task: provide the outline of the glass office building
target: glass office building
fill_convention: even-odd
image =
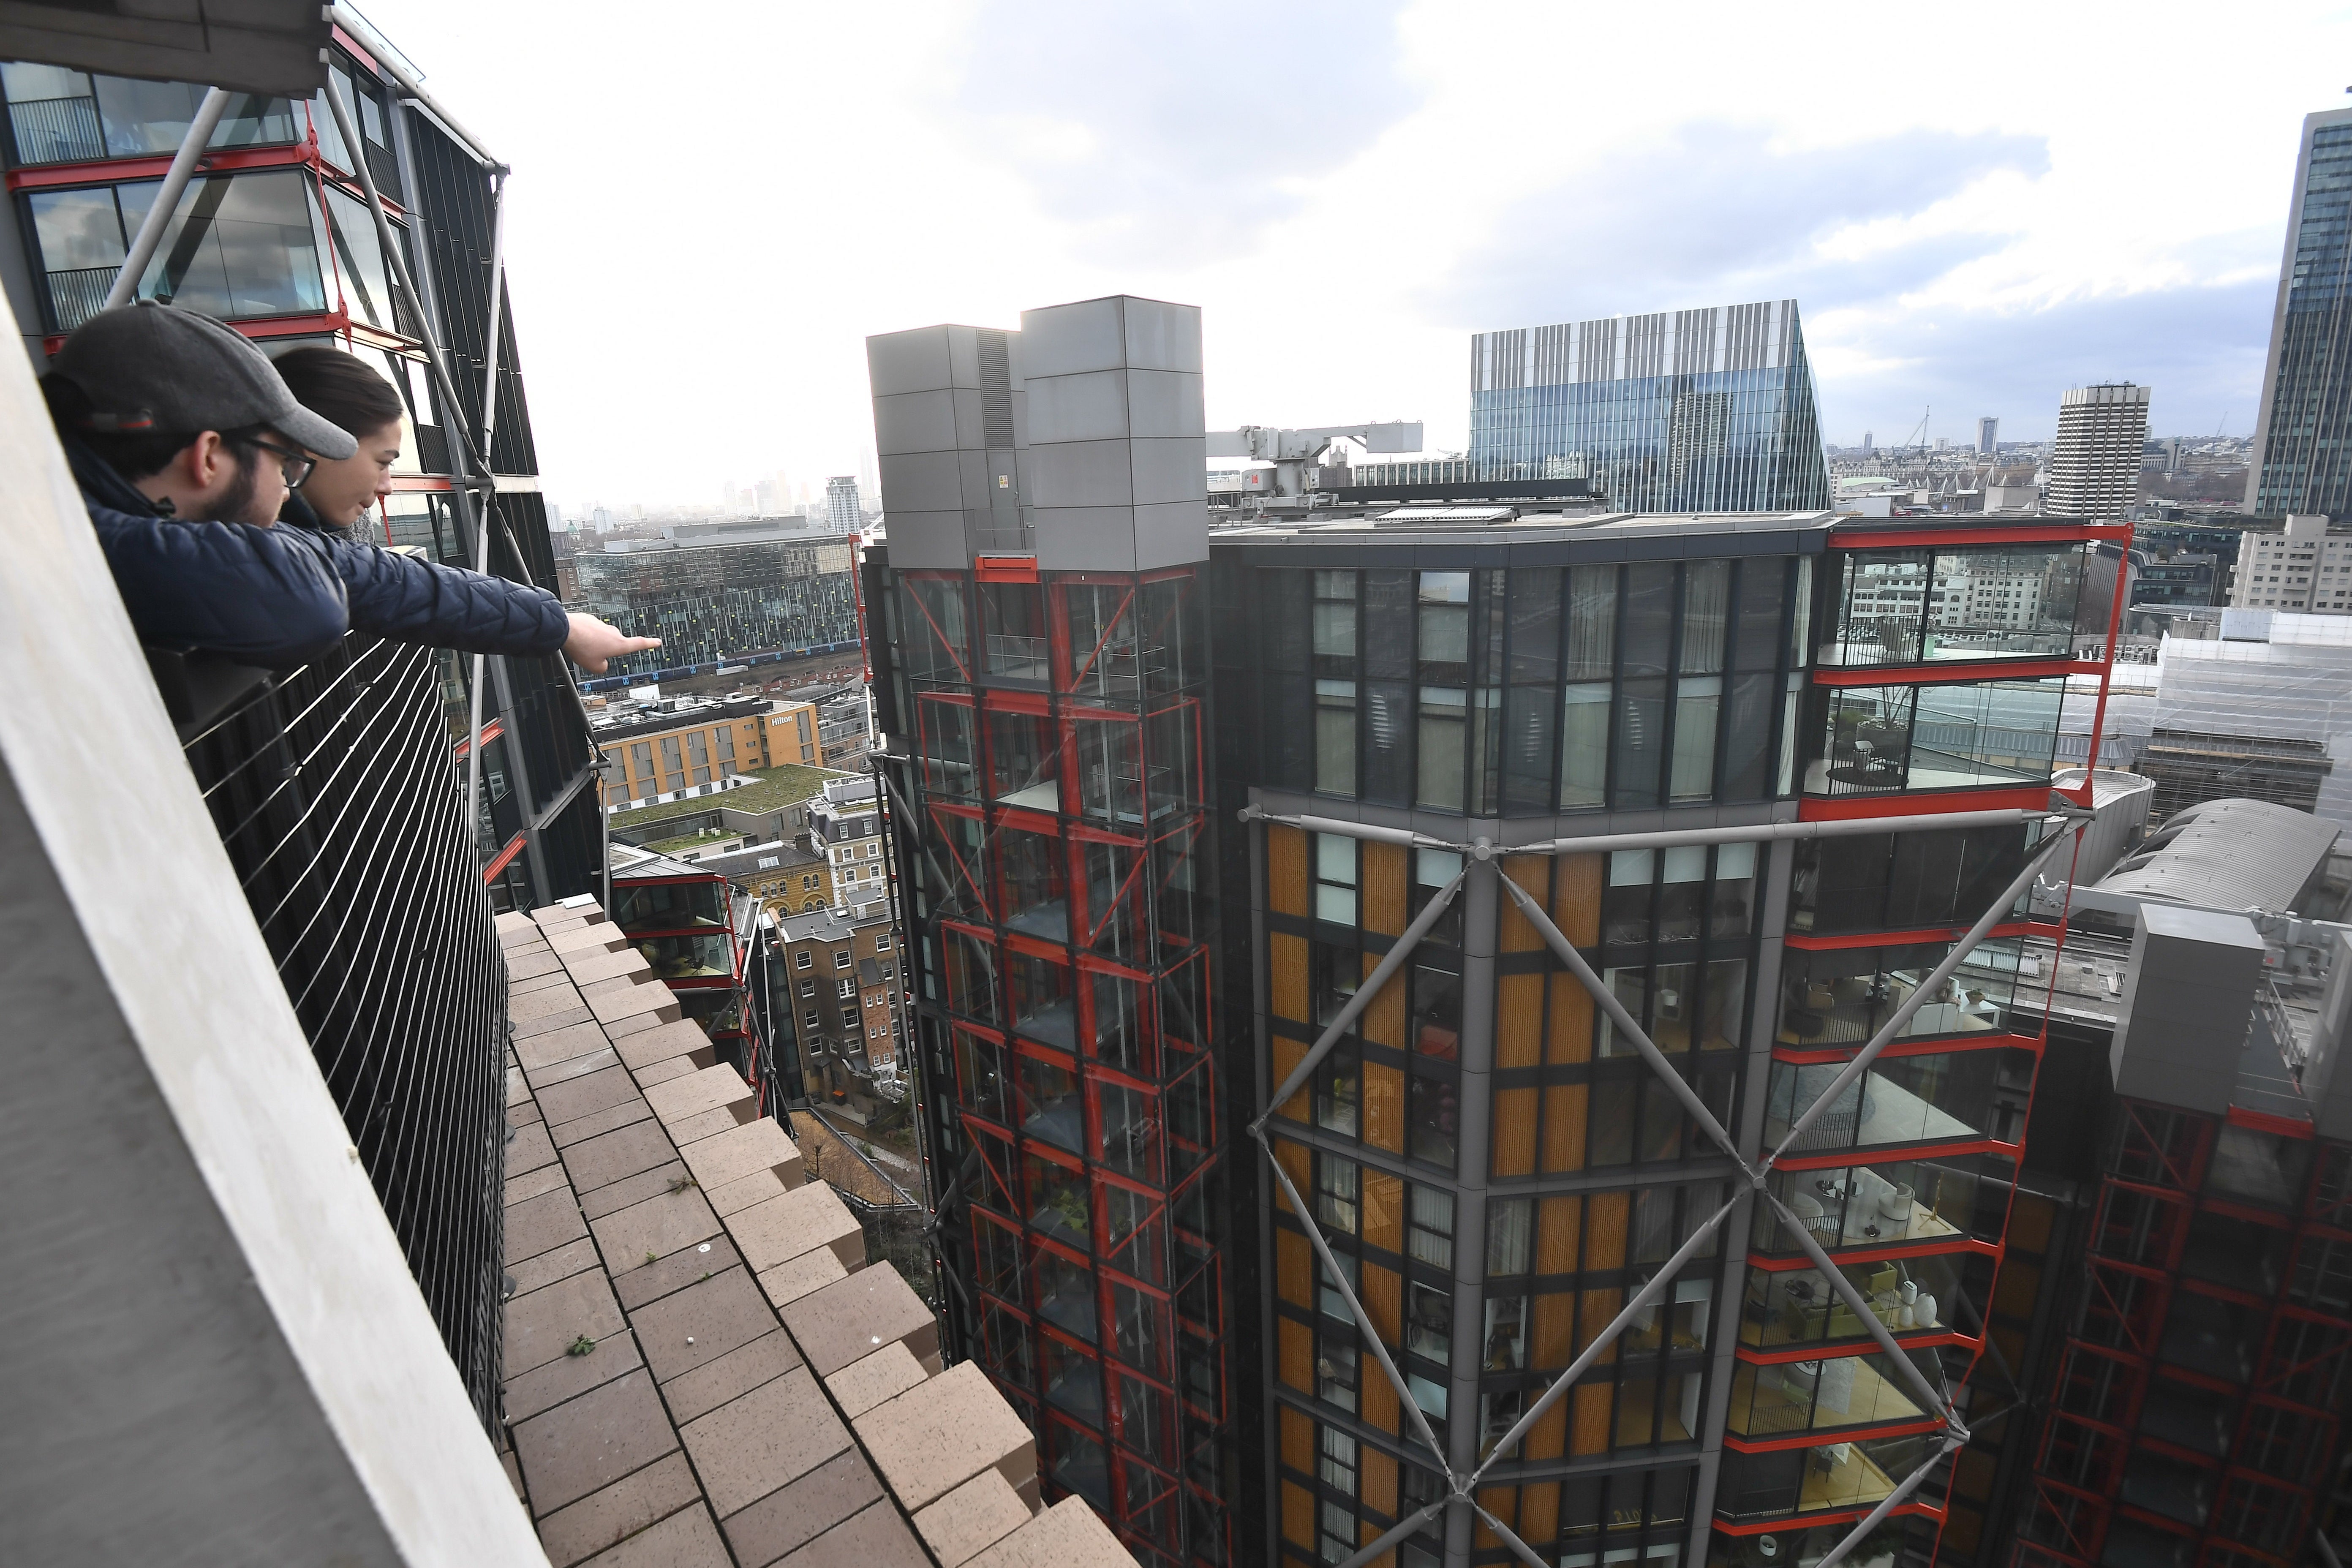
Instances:
[[[1478,333],[1472,339],[1471,465],[1483,479],[1583,479],[1615,509],[1635,512],[1759,512],[1824,509],[1832,500],[1796,300],[1788,300]]]
[[[2352,321],[2352,110],[2336,110],[2305,117],[2256,431],[2259,448],[2249,473],[2246,510],[2261,514],[2316,513],[2340,518],[2352,515],[2352,353],[2345,342]]]
[[[573,558],[577,590],[572,603],[631,634],[661,637],[663,647],[616,658],[596,686],[609,686],[764,656],[832,652],[854,648],[858,637],[849,544],[840,542],[757,540],[728,541],[627,541],[627,549],[583,550]]]

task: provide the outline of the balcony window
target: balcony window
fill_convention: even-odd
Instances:
[[[1013,1027],[1024,1037],[1066,1053],[1076,1053],[1077,1028],[1068,968],[1038,956],[1010,952],[1005,956],[1006,977]]]
[[[1031,1226],[1055,1241],[1083,1252],[1092,1251],[1093,1233],[1087,1179],[1081,1173],[1034,1154],[1026,1154],[1024,1163],[1030,1213],[1027,1220]]]
[[[1916,993],[1951,952],[1950,943],[1931,943],[1900,947],[1818,950],[1790,948],[1784,956],[1779,1044],[1810,1049],[1863,1045]],[[1918,1038],[2032,1029],[2012,1023],[2011,1011],[2021,997],[2038,1009],[2048,985],[2042,954],[2027,952],[2021,938],[1999,937],[1983,940],[1906,1021],[1898,1037]]]
[[[2004,681],[1928,687],[1822,688],[1816,692],[1818,755],[1807,765],[1805,793],[1830,795],[2016,786],[2049,779],[2065,689],[2063,677],[2037,681]]]
[[[2004,1228],[2013,1163],[2000,1154],[1981,1153],[1912,1160],[1877,1160],[1869,1164],[1825,1169],[1775,1169],[1769,1188],[1824,1249],[1997,1240]],[[1757,1211],[1754,1244],[1763,1253],[1791,1254],[1801,1247],[1767,1205]]]
[[[670,883],[633,883],[616,879],[614,923],[629,933],[725,926],[727,922],[725,886],[710,882]]]
[[[141,285],[139,294],[226,319],[322,312],[327,305],[320,259],[321,223],[308,174],[291,170],[191,180]],[[55,331],[69,331],[99,309],[159,185],[152,181],[97,189],[35,193],[27,198],[47,285]]]
[[[1811,1122],[1791,1150],[1810,1152],[1893,1144],[1964,1142],[1988,1139],[2012,1142],[2021,1133],[2019,1109],[2031,1081],[2032,1057],[2025,1051],[1982,1050],[1936,1055],[1879,1058]],[[1769,1078],[1764,1137],[1777,1146],[1793,1121],[1819,1099],[1843,1069],[1837,1063],[1802,1066],[1775,1061]]]
[[[1065,845],[1049,836],[1001,826],[994,836],[998,888],[996,915],[1009,930],[1056,943],[1070,941],[1069,901],[1066,878]]]
[[[2078,630],[2104,636],[2105,625],[2078,628],[2077,611],[2100,596],[2083,593],[2085,571],[2094,558],[2079,542],[1845,552],[1820,663],[1845,667],[2069,657]]]
[[[2022,868],[2039,837],[2038,824],[2018,826],[1841,837],[1800,841],[1796,847],[1790,906],[1790,929],[1826,934],[1970,925]]]
[[[1908,1377],[1882,1352],[1761,1364],[1743,1361],[1736,1363],[1726,1428],[1739,1436],[1768,1437],[1806,1432],[1919,1421],[1930,1414]],[[1924,1370],[1934,1352],[1918,1351],[1911,1359]],[[1932,1372],[1926,1380],[1934,1386]]]
[[[1035,584],[983,583],[978,585],[983,626],[982,672],[991,679],[1015,685],[1045,685],[1049,679],[1048,648],[1042,589]]]
[[[1031,1272],[1034,1284],[1037,1315],[1043,1320],[1088,1343],[1096,1342],[1097,1332],[1097,1307],[1092,1272],[1051,1248],[1036,1247],[1033,1251]]]
[[[973,660],[964,584],[953,578],[906,574],[899,577],[899,619],[907,634],[898,652],[903,668],[919,686],[969,683],[973,678]]]
[[[1973,1310],[1959,1300],[1963,1289],[1981,1301],[1991,1269],[1970,1254],[1936,1253],[1908,1258],[1847,1265],[1841,1270],[1868,1305],[1876,1324],[1895,1334],[1951,1332]],[[1740,1325],[1740,1342],[1754,1348],[1772,1350],[1870,1337],[1872,1328],[1815,1268],[1778,1272],[1755,1270],[1748,1274]]]
[[[60,67],[14,62],[0,66],[0,87],[6,94],[19,166],[177,153],[207,89],[198,85],[88,75]],[[287,143],[298,139],[299,130],[288,100],[250,93],[234,93],[206,146],[216,149]]]
[[[1937,1439],[1934,1434],[1918,1434],[1759,1453],[1727,1450],[1718,1498],[1719,1511],[1737,1519],[1809,1511],[1866,1510],[1885,1500],[1902,1481],[1935,1455]],[[1819,1545],[1801,1555],[1791,1554],[1796,1562],[1817,1561],[1851,1525],[1843,1524],[1821,1531]],[[1857,1568],[1874,1562],[1892,1563],[1862,1550],[1853,1556]],[[1932,1489],[1915,1494],[1923,1500],[1935,1501]]]
[[[705,935],[674,935],[643,938],[633,944],[652,966],[656,975],[664,980],[732,977],[732,943],[725,934]]]

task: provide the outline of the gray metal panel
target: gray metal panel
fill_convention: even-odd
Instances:
[[[1202,379],[1200,374],[1137,369],[1128,372],[1128,417],[1130,434],[1139,437],[1205,437]]]
[[[935,326],[869,336],[866,342],[871,395],[877,398],[943,388],[950,384],[947,326]]]
[[[1030,378],[1027,386],[1030,403],[1030,442],[1038,445],[1125,438],[1131,434],[1125,374],[1113,369],[1079,374]]]
[[[1022,314],[1023,367],[1025,379],[1033,384],[1042,377],[1123,368],[1127,362],[1119,298],[1113,297],[1025,311]]]
[[[1198,374],[1202,369],[1201,314],[1197,307],[1122,296],[1125,323],[1125,363],[1132,368]]]
[[[959,446],[954,392],[944,389],[877,396],[873,400],[877,456],[886,457],[948,450]]]
[[[954,445],[962,449],[980,450],[986,447],[983,394],[977,388],[955,387],[950,393],[954,412]]]
[[[978,388],[982,384],[978,355],[978,334],[976,329],[966,326],[950,326],[946,329],[950,359],[951,385]]]
[[[890,563],[894,568],[965,568],[970,563],[963,514],[960,510],[941,511],[887,511],[885,518]]]
[[[1128,442],[1133,499],[1139,506],[1189,501],[1205,502],[1205,462],[1201,437],[1139,439]]]
[[[2241,915],[2147,905],[2135,931],[2129,967],[2110,1049],[2111,1073],[2117,1093],[2216,1115],[2229,1108],[2263,972],[2266,946],[2252,921]]]
[[[957,454],[949,451],[882,456],[878,459],[885,512],[893,517],[902,511],[961,510],[964,503],[959,479]]]
[[[1127,507],[1055,508],[1039,506],[1034,512],[1038,561],[1053,570],[1099,571],[1130,571],[1139,569],[1135,510]]]
[[[1134,492],[1129,443],[1118,439],[1078,442],[1033,443],[1029,453],[1033,499],[1039,507],[1116,507],[1133,503]],[[1034,399],[1038,383],[1032,381]]]
[[[1134,549],[1137,569],[1143,570],[1202,562],[1208,558],[1208,529],[1206,502],[1192,501],[1134,508]]]

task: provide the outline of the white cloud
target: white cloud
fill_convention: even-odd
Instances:
[[[1466,334],[1476,328],[1796,291],[1805,309],[1831,438],[1909,426],[1930,402],[1956,435],[1988,411],[2020,437],[2048,429],[2061,387],[2105,374],[2156,383],[2159,427],[2250,424],[2301,114],[2339,103],[2352,22],[2322,5],[2279,4],[2249,19],[2184,5],[1640,7],[1426,0],[1394,14],[1331,1],[1196,5],[699,4],[660,10],[588,3],[561,12],[447,0],[378,0],[373,18],[430,74],[429,86],[517,169],[509,242],[526,379],[548,487],[560,499],[698,499],[778,468],[814,481],[870,462],[863,338],[943,319],[1011,325],[1022,307],[1128,290],[1204,306],[1213,423],[1423,417],[1445,443],[1465,438]]]

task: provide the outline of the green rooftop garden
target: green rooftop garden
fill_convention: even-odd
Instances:
[[[852,775],[821,768],[788,764],[745,773],[761,781],[739,789],[661,804],[614,815],[611,820],[616,827],[639,828],[674,818],[698,816],[723,806],[747,812],[766,811],[817,796],[826,780]],[[667,852],[672,840],[646,846],[659,852]],[[691,847],[695,840],[690,836],[682,842]]]

